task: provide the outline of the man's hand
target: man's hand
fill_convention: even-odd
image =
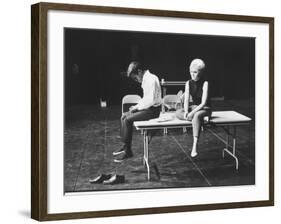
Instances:
[[[137,108],[136,106],[131,106],[129,109],[130,112],[133,113],[139,110]]]

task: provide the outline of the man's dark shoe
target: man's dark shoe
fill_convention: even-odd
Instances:
[[[130,151],[125,151],[124,155],[123,153],[119,158],[114,159],[114,162],[120,163],[127,159],[128,159],[132,157],[133,157],[133,153]]]
[[[89,182],[92,184],[103,183],[104,180],[107,180],[111,178],[113,176],[110,174],[100,174],[100,175],[93,179],[89,179]]]
[[[122,148],[115,151],[113,153],[114,156],[122,154],[126,152],[126,148],[124,145]]]
[[[125,176],[123,175],[115,175],[117,174],[113,175],[110,179],[103,181],[103,184],[107,185],[108,184],[120,184],[125,182]]]

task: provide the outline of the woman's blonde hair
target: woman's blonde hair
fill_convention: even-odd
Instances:
[[[197,67],[200,71],[205,69],[206,66],[205,65],[204,61],[201,59],[197,59],[199,58],[192,60],[192,62],[190,64],[190,68],[193,67]]]

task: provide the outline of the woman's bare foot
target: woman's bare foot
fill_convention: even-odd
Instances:
[[[193,141],[193,145],[191,153],[191,157],[196,157],[198,155],[197,150],[198,137],[195,137],[194,135]]]
[[[191,155],[191,157],[196,157],[198,154],[196,150],[192,150]]]

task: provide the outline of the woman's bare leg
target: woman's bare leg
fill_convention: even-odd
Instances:
[[[196,157],[198,154],[197,150],[198,148],[198,140],[200,136],[200,133],[202,125],[204,121],[203,120],[205,116],[209,116],[211,112],[208,110],[201,110],[197,112],[196,112],[192,120],[193,132],[193,145],[191,153],[191,157]]]

